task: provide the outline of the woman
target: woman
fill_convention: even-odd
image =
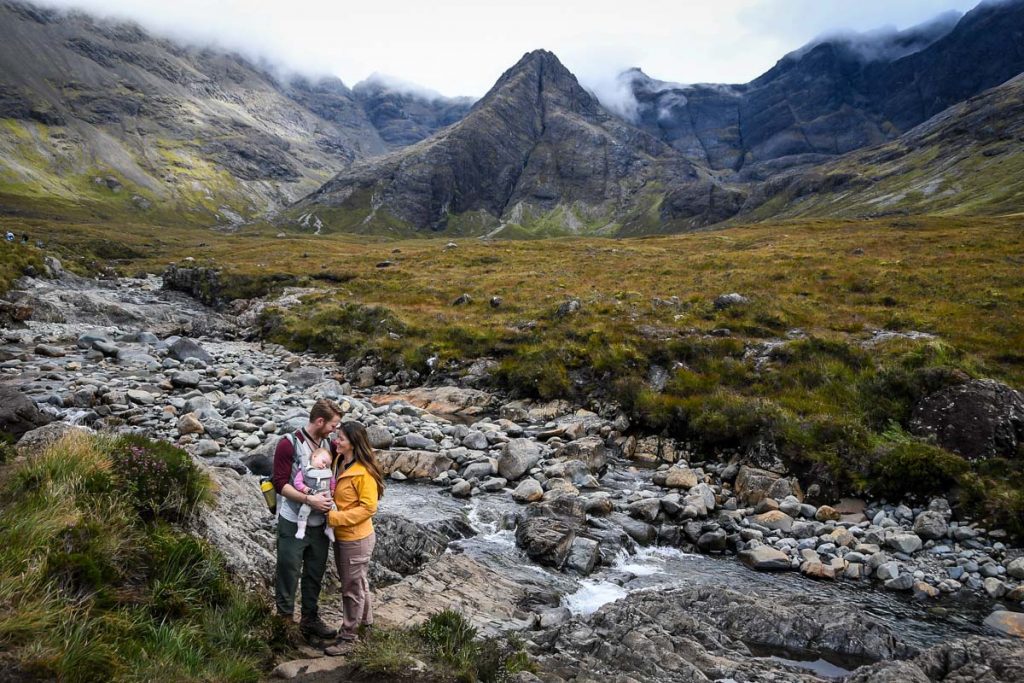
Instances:
[[[333,499],[337,508],[329,512],[327,521],[335,534],[334,554],[339,576],[342,583],[343,623],[337,643],[325,649],[327,655],[342,655],[357,638],[360,625],[372,625],[373,618],[367,573],[375,542],[375,535],[371,519],[384,492],[384,485],[380,467],[368,439],[365,427],[357,422],[342,422],[334,444],[337,455],[334,466],[337,482]]]

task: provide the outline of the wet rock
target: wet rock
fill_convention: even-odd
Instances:
[[[994,683],[1013,683],[1024,679],[1024,645],[1018,641],[983,637],[973,637],[947,641],[926,650],[906,661],[887,661],[860,668],[846,679],[847,683],[930,683],[934,681],[984,681]]]
[[[523,438],[516,438],[506,443],[502,448],[501,455],[498,462],[498,471],[501,476],[510,481],[516,480],[537,464],[541,456],[540,450],[536,443],[529,439]]]
[[[61,348],[56,346],[45,344],[38,344],[34,350],[35,354],[42,356],[55,358],[64,356],[66,352]]]
[[[595,540],[577,536],[573,542],[566,560],[565,567],[581,575],[585,576],[590,574],[598,563],[600,559],[600,550],[599,543]]]
[[[649,498],[630,503],[627,507],[628,513],[634,517],[649,522],[653,522],[656,518],[661,508],[661,501],[657,498]]]
[[[774,548],[767,546],[759,546],[759,547],[742,551],[739,554],[739,560],[749,567],[753,569],[764,571],[777,571],[788,570],[792,567],[789,557],[784,553]]]
[[[517,546],[524,550],[530,558],[539,564],[560,568],[565,562],[576,537],[575,530],[572,526],[563,520],[544,517],[535,517],[524,520],[517,528],[515,536]]]
[[[727,535],[724,529],[717,529],[715,530],[706,532],[700,535],[696,544],[699,550],[703,552],[720,552],[725,550],[727,546]]]
[[[190,358],[195,358],[207,364],[213,364],[213,358],[205,349],[192,339],[185,337],[181,337],[171,344],[168,349],[168,356],[176,360],[183,362]]]
[[[52,421],[51,417],[41,412],[33,401],[14,386],[6,385],[0,385],[0,431],[19,437],[28,432],[48,424]]]
[[[911,433],[926,438],[933,438],[942,446],[969,459],[976,459],[997,456],[1016,457],[1018,447],[1024,440],[1024,394],[996,381],[987,379],[971,381],[944,389],[923,399],[914,409],[910,424]]]
[[[471,483],[462,479],[457,479],[451,487],[451,494],[456,497],[465,498],[469,498],[472,494],[472,490],[473,488]]]

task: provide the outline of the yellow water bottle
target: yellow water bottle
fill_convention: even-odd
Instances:
[[[267,507],[271,513],[276,513],[276,492],[270,478],[262,477],[260,483],[260,488],[263,494]]]

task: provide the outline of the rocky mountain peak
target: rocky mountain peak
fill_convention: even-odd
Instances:
[[[555,107],[592,118],[603,119],[606,115],[596,98],[584,89],[575,77],[552,52],[540,49],[527,53],[514,65],[502,74],[493,87],[478,103],[479,107],[493,106],[505,101],[529,102],[543,115],[546,108]]]

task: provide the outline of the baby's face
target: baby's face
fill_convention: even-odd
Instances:
[[[311,461],[314,467],[318,469],[325,469],[330,467],[330,454],[324,451],[318,451],[312,455]]]

